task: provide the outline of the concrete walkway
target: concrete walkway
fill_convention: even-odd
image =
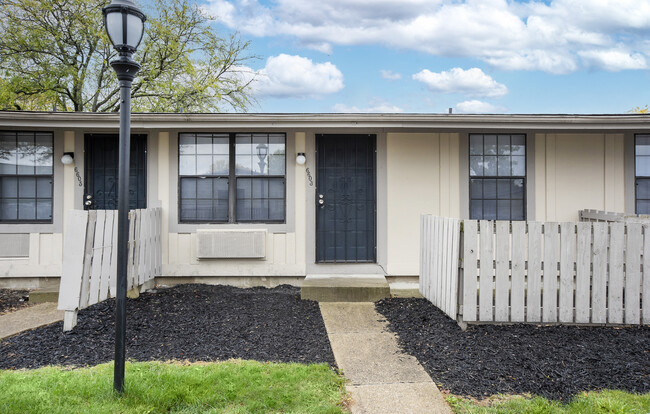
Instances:
[[[399,348],[395,335],[387,330],[387,322],[375,310],[373,303],[341,303],[331,302],[319,304],[337,364],[349,381],[348,388],[353,401],[351,408],[353,414],[436,413],[452,413],[439,390],[423,368],[414,357],[403,353]]]
[[[57,310],[57,302],[49,302],[36,305],[0,316],[0,339],[11,336],[21,332],[63,320],[65,312]]]

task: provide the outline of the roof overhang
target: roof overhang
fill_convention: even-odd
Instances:
[[[242,129],[270,128],[277,129],[380,129],[389,131],[410,130],[534,130],[557,131],[575,130],[586,131],[618,131],[631,130],[635,131],[650,130],[650,115],[640,114],[592,115],[554,115],[542,114],[523,115],[417,114],[261,114],[254,113],[229,114],[133,113],[131,117],[131,129],[178,129],[209,130],[217,128]],[[28,112],[20,111],[0,111],[0,128],[16,127],[43,128],[79,128],[97,130],[114,130],[119,128],[119,113]]]

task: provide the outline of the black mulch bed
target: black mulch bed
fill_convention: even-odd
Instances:
[[[17,310],[21,308],[29,306],[28,298],[29,292],[28,290],[0,289],[0,315]]]
[[[137,300],[127,300],[127,359],[142,361],[163,360],[213,361],[236,358],[266,361],[312,363],[327,363],[334,367],[335,362],[317,302],[300,300],[300,289],[289,286],[280,286],[273,289],[259,288],[243,289],[224,286],[182,285],[176,287],[143,294]],[[71,332],[63,333],[62,322],[26,332],[0,341],[0,369],[34,368],[47,365],[94,365],[114,360],[114,300],[108,300],[79,312],[77,325]]]
[[[536,394],[547,398],[566,401],[582,391],[606,389],[617,389],[640,393],[650,392],[650,327],[629,328],[519,325],[502,326],[494,325],[471,326],[463,333],[458,325],[425,299],[386,299],[377,303],[377,309],[390,323],[390,329],[398,334],[400,344],[406,352],[416,357],[435,382],[453,394],[482,398],[499,393],[512,394]]]

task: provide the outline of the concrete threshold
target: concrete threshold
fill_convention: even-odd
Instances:
[[[342,303],[331,302],[319,304],[337,364],[348,380],[348,389],[353,400],[351,408],[353,414],[424,413],[452,413],[439,390],[423,368],[414,357],[402,352],[397,342],[395,335],[387,330],[387,322],[375,310],[373,303]]]
[[[302,283],[301,292],[301,298],[323,302],[373,302],[390,296],[390,287],[384,275],[318,275],[312,274],[306,276]]]

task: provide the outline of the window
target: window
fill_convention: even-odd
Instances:
[[[39,222],[52,223],[53,175],[53,134],[49,132],[28,132],[0,131],[0,222]]]
[[[650,214],[650,135],[636,135],[635,140],[635,172],[636,214]]]
[[[180,190],[179,205],[181,222],[252,222],[281,223],[285,221],[285,154],[286,138],[285,134],[250,133],[181,133],[179,137],[179,170]]]
[[[500,220],[525,220],[526,152],[526,135],[495,135],[471,134],[469,138],[470,194],[470,219]]]

